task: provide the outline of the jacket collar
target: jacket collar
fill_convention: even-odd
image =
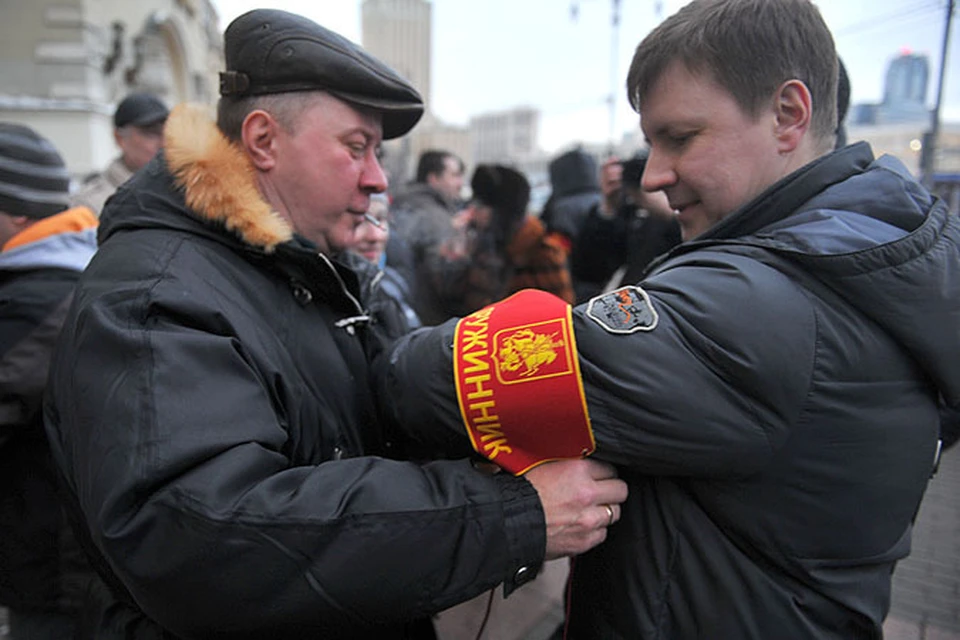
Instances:
[[[129,180],[135,172],[131,171],[124,163],[121,155],[113,160],[103,173],[104,178],[115,189]]]
[[[0,250],[0,271],[18,271],[60,268],[75,271],[82,271],[87,265],[97,249],[96,238],[97,218],[87,207],[75,207],[35,223],[9,240]]]
[[[723,240],[748,236],[791,215],[815,195],[832,185],[846,180],[856,174],[863,173],[874,159],[869,144],[861,142],[826,155],[804,166],[777,182],[753,200],[729,215],[696,239],[696,241]]]
[[[182,104],[173,109],[165,126],[165,159],[176,185],[183,189],[186,204],[198,218],[220,223],[238,235],[244,243],[268,252],[273,252],[278,245],[293,239],[293,228],[262,197],[256,186],[254,167],[240,147],[230,141],[220,132],[201,106]]]

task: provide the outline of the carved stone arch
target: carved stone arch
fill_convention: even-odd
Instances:
[[[147,19],[143,28],[134,39],[135,60],[133,65],[127,72],[127,84],[134,90],[148,91],[157,95],[170,105],[191,99],[190,71],[188,65],[182,29],[166,12],[153,12]]]
[[[193,98],[191,90],[192,88],[190,80],[191,76],[183,29],[182,25],[172,18],[169,17],[158,26],[160,32],[166,45],[172,72],[173,84],[173,95],[168,95],[169,102],[173,104],[190,100]]]

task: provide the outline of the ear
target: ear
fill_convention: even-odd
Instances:
[[[780,153],[789,153],[795,151],[807,134],[811,124],[812,110],[812,101],[810,91],[802,81],[794,79],[786,82],[779,87],[774,97],[774,107],[776,119],[775,134],[778,141],[778,149]]]
[[[241,126],[241,137],[243,146],[254,167],[262,171],[269,171],[276,165],[277,139],[280,132],[279,123],[268,113],[262,110],[254,110],[246,116]]]

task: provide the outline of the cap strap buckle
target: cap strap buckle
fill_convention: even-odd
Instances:
[[[225,71],[219,73],[220,81],[220,94],[223,96],[238,95],[242,95],[250,89],[250,80],[246,73],[235,71]]]

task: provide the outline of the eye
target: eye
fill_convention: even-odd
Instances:
[[[351,136],[344,140],[345,145],[353,156],[359,159],[363,157],[368,152],[370,145],[370,141],[364,136]]]
[[[675,147],[681,147],[685,145],[694,137],[695,133],[693,132],[685,132],[683,133],[671,133],[666,136],[666,140],[669,145]]]

